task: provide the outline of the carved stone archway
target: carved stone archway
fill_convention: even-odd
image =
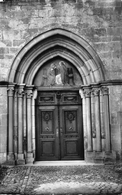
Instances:
[[[111,150],[110,145],[109,115],[108,114],[108,92],[106,88],[101,84],[105,79],[104,71],[102,63],[99,57],[92,47],[81,37],[71,32],[61,29],[54,29],[38,36],[33,39],[19,52],[14,61],[11,68],[9,75],[8,80],[10,84],[8,88],[9,120],[8,151],[8,161],[14,163],[16,160],[17,164],[30,163],[34,161],[35,149],[35,100],[37,93],[33,82],[35,77],[37,73],[44,64],[49,62],[52,58],[59,57],[65,60],[74,65],[74,66],[78,71],[82,78],[82,82],[80,87],[79,92],[83,101],[83,119],[85,142],[86,155],[85,159],[88,160],[94,159],[93,154],[93,150],[103,155],[103,149],[108,152]],[[101,131],[101,120],[104,125],[104,132]],[[102,146],[105,141],[105,148]],[[103,118],[103,113],[104,111],[105,118]],[[26,144],[23,144],[24,140]],[[94,116],[94,120],[92,119]]]

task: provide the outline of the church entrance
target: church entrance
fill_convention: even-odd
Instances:
[[[83,159],[89,162],[104,160],[111,151],[111,143],[109,113],[109,88],[105,82],[104,69],[101,60],[89,43],[76,34],[63,29],[53,29],[37,36],[27,43],[18,54],[13,62],[8,78],[7,88],[8,104],[8,127],[6,144],[7,146],[7,158],[8,164],[28,164],[42,160],[68,160]]]
[[[36,116],[35,114],[36,122],[36,160],[70,160],[83,159],[84,157],[83,137],[82,112],[82,102],[81,98],[79,94],[79,86],[82,82],[82,79],[77,70],[72,64],[60,57],[56,57],[46,64],[44,64],[35,77],[34,86],[36,86],[38,93],[36,101]]]
[[[78,93],[78,91],[61,91],[57,90],[59,91],[54,91],[38,92],[38,97],[36,103],[36,122],[37,126],[36,133],[36,138],[37,142],[36,147],[36,160],[40,161],[41,160],[73,160],[84,159],[83,135],[82,118],[82,112],[81,99]]]

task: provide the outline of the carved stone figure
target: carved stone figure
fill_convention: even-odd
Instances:
[[[49,70],[48,81],[48,85],[50,86],[54,86],[55,84],[55,80],[56,70],[57,72],[56,67],[54,63],[52,63]]]
[[[45,87],[62,86],[69,86],[78,85],[78,82],[80,79],[78,74],[76,74],[76,70],[74,68],[70,67],[70,65],[65,62],[61,60],[62,61],[55,61],[53,62],[49,65],[48,65],[42,69],[41,78],[41,86]],[[79,83],[81,83],[80,81]]]
[[[74,78],[73,69],[71,68],[67,68],[67,72],[68,82],[69,85],[74,85]]]
[[[59,63],[59,67],[61,75],[61,79],[64,86],[66,83],[66,69],[67,71],[66,65],[64,61],[60,61]]]
[[[45,86],[43,87],[47,86],[47,69],[44,68],[43,71],[43,76],[41,86]]]

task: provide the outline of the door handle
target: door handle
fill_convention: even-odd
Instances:
[[[60,129],[56,128],[56,137],[59,137],[59,130]]]
[[[61,127],[60,129],[60,133],[62,136],[63,132],[63,129]]]

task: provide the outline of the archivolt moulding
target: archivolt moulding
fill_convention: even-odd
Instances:
[[[103,65],[99,57],[92,47],[81,37],[69,31],[62,29],[54,29],[41,34],[33,39],[27,44],[23,47],[16,57],[12,65],[9,75],[8,80],[9,82],[13,82],[18,84],[22,84],[24,83],[29,85],[33,84],[33,79],[39,69],[43,64],[47,62],[52,58],[58,56],[59,56],[67,60],[73,64],[78,70],[83,80],[85,86],[86,85],[91,83],[95,83],[106,80],[105,79],[103,68]]]

